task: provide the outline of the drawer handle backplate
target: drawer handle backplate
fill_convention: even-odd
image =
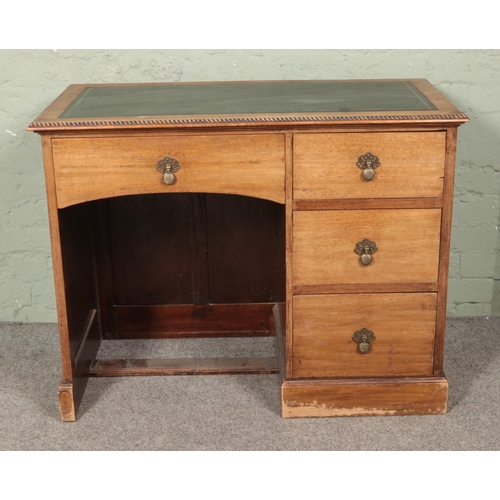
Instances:
[[[375,174],[375,170],[380,166],[380,161],[378,157],[370,152],[367,152],[366,154],[359,156],[357,161],[356,166],[362,170],[363,177],[368,181],[370,181],[374,178]]]
[[[373,331],[369,330],[363,327],[362,329],[355,332],[352,338],[354,342],[358,343],[359,350],[362,354],[366,354],[370,352],[371,348],[371,343],[376,340],[376,338]]]
[[[180,170],[181,166],[178,160],[169,156],[167,156],[158,161],[157,166],[157,171],[163,174],[163,180],[165,184],[170,185],[174,184],[176,182],[176,178],[175,173]]]
[[[355,247],[354,252],[360,256],[360,260],[363,265],[369,265],[372,261],[372,255],[379,250],[378,249],[375,242],[366,238],[361,241],[357,243]]]

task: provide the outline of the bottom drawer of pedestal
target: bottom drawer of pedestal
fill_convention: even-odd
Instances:
[[[306,295],[293,297],[293,355],[292,360],[293,378],[423,376],[433,375],[433,368],[437,293],[374,293],[364,294]]]

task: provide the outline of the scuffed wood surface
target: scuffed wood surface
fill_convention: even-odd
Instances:
[[[134,359],[96,360],[90,369],[90,376],[99,377],[172,375],[217,375],[240,374],[267,374],[278,373],[277,360],[273,358],[168,358]]]
[[[287,381],[282,384],[282,414],[284,418],[297,417],[369,416],[421,415],[442,414],[447,412],[448,384],[445,378],[414,379],[386,380],[363,380],[323,381],[319,382],[309,381],[297,382]]]

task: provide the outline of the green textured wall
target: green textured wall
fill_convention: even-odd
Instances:
[[[0,57],[0,321],[56,322],[54,293],[43,169],[39,135],[25,132],[26,126],[70,84],[75,83],[303,79],[404,78],[426,78],[470,117],[471,122],[459,128],[459,139],[450,273],[449,314],[461,316],[500,314],[500,244],[498,231],[500,170],[500,51],[456,50],[125,50],[2,50]]]

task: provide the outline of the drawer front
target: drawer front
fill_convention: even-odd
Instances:
[[[293,300],[293,377],[339,377],[416,376],[432,375],[436,313],[436,293],[395,293],[393,294],[354,294],[295,296]],[[369,350],[366,354],[360,351],[361,345],[353,340],[354,333],[366,329],[374,333],[375,340],[368,342]]]
[[[396,283],[405,282],[431,283],[437,281],[440,239],[441,209],[394,209],[390,210],[365,210],[293,211],[293,285],[321,285],[355,283]],[[362,263],[364,247],[360,255],[355,252],[357,245],[365,239],[375,243],[376,252],[371,255],[371,262],[367,265]]]
[[[52,141],[58,207],[63,207],[86,201],[117,196],[135,194],[185,192],[196,192],[237,194],[267,199],[281,203],[285,201],[284,182],[285,171],[284,150],[284,136],[280,134],[249,134],[245,135],[215,135],[211,136],[171,135],[132,137],[57,138]],[[177,159],[181,167],[175,174],[175,184],[165,185],[163,175],[157,171],[157,162],[166,156]]]
[[[366,198],[437,197],[442,197],[445,156],[445,132],[399,132],[397,133],[346,133],[294,134],[293,139],[293,195],[295,199]],[[369,181],[364,178],[363,170],[356,165],[360,156],[370,153],[378,157],[380,165],[373,170],[375,176]]]

